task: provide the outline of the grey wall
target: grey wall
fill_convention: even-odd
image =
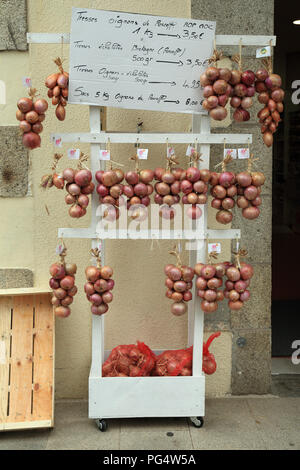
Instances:
[[[258,163],[259,169],[265,173],[267,179],[262,192],[263,202],[260,216],[257,220],[249,221],[243,218],[240,210],[235,210],[233,223],[233,227],[240,228],[242,233],[241,246],[248,249],[248,260],[254,267],[255,273],[251,283],[251,300],[245,304],[242,310],[235,312],[229,311],[225,301],[217,313],[206,319],[206,329],[212,330],[217,329],[231,330],[233,336],[232,347],[232,394],[262,394],[270,392],[271,378],[271,247],[272,225],[272,150],[263,145],[259,124],[256,115],[260,108],[255,98],[255,104],[251,109],[251,119],[246,123],[233,123],[228,127],[215,129],[214,132],[252,133],[253,137],[252,152],[260,159]],[[216,34],[242,34],[273,35],[274,0],[256,1],[234,0],[230,1],[210,0],[192,0],[192,17],[200,19],[213,20],[217,22]],[[260,65],[259,59],[255,59],[255,48],[244,47],[242,55],[243,59],[243,69],[257,70]],[[211,170],[220,160],[220,146],[212,146]],[[241,160],[230,165],[232,171],[240,171],[245,168]],[[229,55],[238,53],[238,47],[223,49],[224,53]]]

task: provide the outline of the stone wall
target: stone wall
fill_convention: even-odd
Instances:
[[[26,0],[0,0],[0,51],[5,50],[10,50],[27,51],[27,46],[26,36],[27,28],[27,11]]]
[[[213,316],[206,319],[206,330],[213,330],[220,329],[232,332],[232,377],[231,390],[232,394],[247,394],[252,393],[261,394],[270,392],[271,368],[271,245],[272,223],[272,150],[264,146],[256,116],[259,107],[255,99],[255,104],[251,109],[251,120],[243,124],[232,123],[228,126],[214,129],[218,132],[250,133],[254,136],[251,150],[259,160],[258,165],[260,170],[264,172],[267,179],[262,191],[263,203],[260,217],[252,222],[242,218],[240,210],[235,210],[232,227],[241,229],[242,237],[240,246],[248,248],[248,261],[254,266],[255,274],[251,284],[251,300],[245,305],[241,311],[231,312],[224,301],[219,312]],[[267,0],[263,2],[250,2],[243,0],[235,0],[228,2],[213,0],[192,0],[192,17],[200,19],[213,20],[217,22],[216,34],[242,34],[273,35],[273,0]],[[245,47],[242,50],[243,68],[255,70],[259,67],[259,61],[255,57],[255,48]],[[219,146],[211,146],[211,169],[221,160],[222,150]],[[241,172],[244,167],[243,162],[239,160],[231,164],[231,170]],[[238,54],[238,47],[222,49],[226,55]],[[235,241],[231,246],[235,249]]]

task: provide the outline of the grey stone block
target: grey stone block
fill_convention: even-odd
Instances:
[[[17,288],[22,288],[33,287],[33,281],[34,283],[33,275],[32,271],[28,269],[18,268],[0,268],[0,289]]]
[[[254,275],[251,281],[249,290],[251,295],[249,301],[245,302],[243,308],[238,311],[231,311],[231,325],[232,329],[237,330],[244,328],[271,328],[271,265],[263,265],[253,264],[254,271]]]
[[[270,392],[271,388],[271,329],[262,329],[258,330],[252,329],[242,329],[234,331],[232,347],[232,395],[255,394],[265,394]],[[242,343],[245,342],[244,346],[239,346],[238,343]]]
[[[272,200],[270,196],[264,195],[261,207],[261,212],[258,218],[253,220],[248,220],[242,216],[242,210],[236,206],[233,211],[234,212],[232,227],[241,229],[241,247],[245,247],[247,249],[248,253],[246,260],[251,263],[271,263],[271,247],[272,225]],[[233,246],[235,249],[235,242],[233,242]]]
[[[258,35],[262,34],[273,34],[273,0],[266,0],[262,2],[258,0],[254,2],[250,2],[246,0],[233,0],[229,3],[223,0],[192,0],[192,18],[198,18],[217,22],[216,29],[217,34],[242,34],[240,35],[254,34]]]
[[[28,179],[29,161],[28,152],[22,143],[22,139],[19,130],[18,126],[0,126],[0,146],[1,150],[0,155],[0,197],[22,197],[26,196],[28,189]]]
[[[26,0],[0,0],[0,50],[13,50],[26,51],[28,47],[26,38],[27,26],[27,11]]]

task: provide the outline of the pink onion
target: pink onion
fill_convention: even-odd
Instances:
[[[212,313],[216,311],[218,307],[218,306],[217,302],[210,302],[206,300],[203,300],[201,303],[201,307],[204,312],[208,313]]]
[[[252,85],[255,81],[255,73],[250,70],[246,70],[248,71],[243,72],[241,76],[241,82],[248,86]]]
[[[70,314],[71,313],[70,308],[62,306],[61,306],[54,308],[54,312],[56,316],[64,318],[68,317]]]
[[[47,112],[48,106],[48,102],[44,99],[37,99],[34,104],[34,110],[39,114],[44,114],[46,110]]]
[[[125,178],[128,183],[132,185],[136,185],[139,181],[139,176],[137,172],[133,171],[130,171],[125,174]]]
[[[234,108],[238,108],[241,104],[241,98],[237,97],[238,96],[234,96],[231,98],[230,105]]]
[[[266,69],[259,69],[255,74],[258,81],[265,81],[266,79],[269,75]]]
[[[31,110],[33,109],[33,103],[32,99],[26,97],[18,100],[17,105],[19,109],[22,113],[27,113]]]
[[[52,277],[57,280],[57,279],[61,279],[66,275],[65,270],[63,265],[59,263],[55,263],[50,266],[50,270],[49,270]]]
[[[243,280],[247,280],[251,279],[254,273],[254,271],[253,267],[249,264],[242,262],[241,265],[240,273]]]
[[[212,67],[208,67],[205,72],[206,76],[209,80],[214,81],[218,79],[219,75],[219,69],[215,67],[211,66]]]
[[[83,169],[76,172],[75,177],[75,183],[79,186],[85,186],[89,184],[92,180],[92,175],[91,171],[86,169]]]
[[[214,95],[215,92],[214,91],[212,86],[210,85],[208,85],[204,87],[203,94],[204,97],[207,98],[210,96]]]
[[[239,280],[241,276],[240,273],[239,269],[233,266],[231,267],[229,267],[226,271],[226,275],[229,280],[233,282],[235,282]]]
[[[259,216],[260,212],[259,208],[254,206],[250,206],[252,207],[248,207],[244,209],[243,209],[242,213],[243,217],[244,217],[250,220],[256,219]]]
[[[24,120],[20,122],[19,127],[20,128],[22,132],[26,133],[31,131],[32,126],[31,125],[28,121]]]
[[[210,117],[215,120],[220,121],[224,120],[225,119],[227,115],[227,109],[221,106],[217,106],[217,107],[211,110],[210,113]]]
[[[247,187],[247,186],[251,185],[252,181],[251,175],[250,173],[245,171],[246,172],[241,172],[236,175],[236,180],[239,185],[243,187]]]
[[[68,275],[61,279],[60,284],[61,287],[66,290],[70,289],[74,286],[75,280],[73,276]]]
[[[186,313],[187,309],[187,305],[183,302],[176,302],[172,304],[171,308],[171,312],[176,316],[180,316]]]

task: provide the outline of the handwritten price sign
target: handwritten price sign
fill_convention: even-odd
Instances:
[[[199,78],[208,66],[208,59],[212,56],[216,22],[191,19],[174,18],[81,8],[73,7],[72,12],[70,46],[69,102],[91,105],[190,113],[206,113],[201,104],[203,96]]]

